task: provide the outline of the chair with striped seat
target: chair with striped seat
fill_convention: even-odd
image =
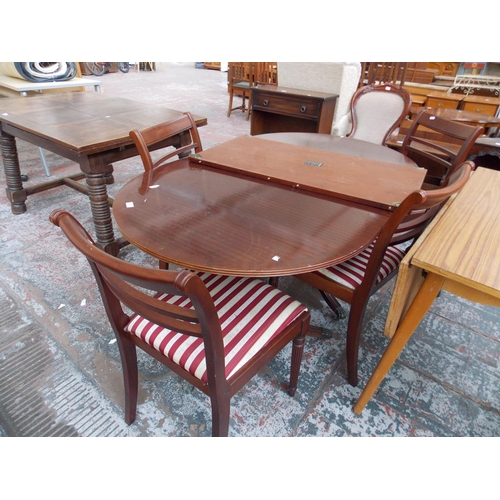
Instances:
[[[418,237],[447,200],[464,186],[475,166],[472,162],[464,162],[453,175],[448,186],[428,191],[421,190],[411,193],[394,211],[382,229],[375,241],[358,255],[344,262],[325,269],[295,276],[299,279],[317,288],[323,296],[328,306],[338,313],[341,306],[337,299],[350,304],[348,323],[346,351],[348,382],[355,387],[358,382],[357,366],[360,336],[364,315],[369,298],[392,278],[396,275],[401,261],[409,244]]]
[[[125,391],[125,420],[129,425],[135,421],[138,391],[138,373],[136,345],[209,396],[212,409],[212,436],[228,436],[231,397],[288,344],[292,341],[290,379],[288,392],[293,397],[297,386],[305,338],[309,325],[310,316],[305,306],[279,290],[259,279],[231,277],[209,274],[146,268],[119,259],[100,250],[86,231],[68,212],[57,210],[50,215],[51,222],[60,227],[71,243],[86,256],[95,276],[108,318],[116,336],[122,362]],[[130,317],[123,309],[122,304],[132,311]]]

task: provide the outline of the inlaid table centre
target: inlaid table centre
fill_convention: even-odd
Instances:
[[[114,237],[110,208],[112,201],[108,196],[106,185],[113,182],[113,163],[139,154],[128,134],[133,129],[141,129],[175,119],[183,114],[179,111],[95,92],[72,92],[68,93],[47,94],[38,96],[0,99],[0,135],[2,156],[6,178],[8,196],[13,214],[20,214],[26,211],[26,200],[28,195],[63,184],[83,192],[89,196],[98,245],[110,253],[117,255],[120,244]],[[25,188],[22,180],[16,144],[16,137],[62,156],[79,164],[81,173]],[[174,137],[157,146],[172,145],[178,148],[183,142],[183,137]],[[207,119],[200,117],[194,117],[198,126],[206,125]],[[86,177],[86,186],[75,181]]]
[[[113,213],[118,227],[129,242],[162,261],[195,270],[226,275],[272,277],[300,274],[338,263],[359,253],[371,243],[391,214],[392,206],[421,185],[426,172],[398,153],[361,141],[310,134],[292,133],[238,138],[182,160],[178,160],[157,169],[151,178],[146,174],[137,176],[119,190],[115,198]],[[366,167],[365,176],[372,179],[372,191],[361,189],[369,197],[365,200],[352,190],[353,180],[359,182],[359,170],[364,163]],[[394,189],[390,197],[377,179],[383,164],[386,169],[386,183],[390,185],[394,178]],[[371,150],[392,161],[355,156],[357,150]],[[344,173],[334,171],[333,158],[338,162],[341,156],[344,162]],[[317,172],[322,168],[323,183]],[[343,154],[333,153],[335,149],[343,150]],[[309,147],[315,143],[324,149]],[[337,175],[337,183],[328,178]],[[314,164],[302,164],[310,159]],[[299,164],[306,170],[300,171]]]

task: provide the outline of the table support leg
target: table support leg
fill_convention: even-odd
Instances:
[[[360,414],[381,383],[401,352],[437,296],[445,280],[445,278],[436,274],[429,273],[418,292],[415,298],[403,319],[367,384],[360,396],[354,407],[354,412]]]
[[[113,255],[118,255],[119,249],[119,243],[115,240],[112,223],[110,207],[108,201],[108,195],[106,185],[106,180],[104,174],[86,174],[86,181],[88,188],[88,192],[97,240],[97,244],[100,248]]]
[[[15,138],[4,132],[0,134],[0,144],[7,186],[6,191],[7,196],[11,204],[11,209],[13,214],[20,214],[26,212],[26,206],[27,192],[23,187]]]

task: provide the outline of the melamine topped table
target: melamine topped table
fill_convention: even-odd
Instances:
[[[401,263],[386,323],[386,335],[392,339],[354,408],[355,413],[360,413],[380,384],[441,290],[445,290],[472,301],[500,307],[500,172],[478,167],[467,183],[454,199],[449,201],[407,254]]]

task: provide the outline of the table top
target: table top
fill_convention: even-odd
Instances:
[[[228,275],[272,277],[305,273],[335,264],[357,254],[370,244],[390,216],[390,211],[372,207],[239,173],[196,164],[187,158],[156,169],[153,178],[148,178],[147,174],[139,175],[124,186],[115,196],[113,212],[116,223],[123,236],[140,249],[161,260],[191,269]],[[290,141],[320,144],[331,149],[359,147],[358,141],[351,139],[333,140],[333,136],[323,137],[319,134],[269,134]],[[385,157],[390,150],[382,146],[374,146],[371,154]],[[400,153],[391,152],[394,161],[404,158]]]
[[[333,136],[329,134],[324,134],[304,132],[281,132],[279,133],[272,133],[255,136],[260,139],[264,139],[313,148],[366,158],[412,167],[417,167],[415,162],[398,152],[390,148],[381,146],[370,142],[349,138]]]
[[[500,172],[479,167],[465,186],[449,206],[447,210],[430,232],[415,253],[412,259],[413,264],[494,296],[500,298]]]
[[[393,158],[398,158],[398,162],[377,160],[380,149],[384,157],[388,148],[352,139],[333,137],[328,134],[305,134],[320,136],[316,141],[325,144],[329,144],[330,150],[311,147],[314,137],[308,137],[309,146],[296,143],[286,143],[279,140],[280,135],[293,136],[293,134],[268,134],[272,137],[261,136],[239,137],[221,144],[194,156],[192,162],[212,166],[315,192],[334,196],[343,199],[390,210],[397,206],[412,192],[420,188],[425,177],[426,170],[418,167],[412,161],[393,151]],[[370,144],[371,155],[359,156],[358,151]]]
[[[182,112],[155,105],[151,105],[136,101],[95,92],[69,92],[63,93],[44,94],[31,97],[19,97],[0,99],[0,128],[11,134],[10,126],[48,140],[76,152],[79,157],[133,144],[128,132],[134,129],[142,129],[180,116]],[[198,126],[206,125],[207,119],[199,117],[194,117]]]
[[[125,238],[139,248],[161,260],[191,269],[227,275],[252,276],[278,276],[305,273],[339,262],[362,251],[377,235],[390,213],[298,189],[205,166],[196,166],[186,158],[157,169],[152,179],[148,179],[146,174],[134,178],[116,194],[113,206],[113,213],[117,226]]]
[[[500,125],[500,118],[495,117],[487,114],[455,109],[445,108],[426,108],[429,113],[444,118],[454,121],[461,122],[466,124],[482,126],[488,125],[491,126],[496,125],[496,126]]]
[[[260,84],[253,88],[253,90],[263,91],[270,92],[278,94],[282,93],[297,97],[311,97],[319,99],[327,99],[338,98],[338,94],[324,93],[324,92],[305,90],[279,86],[273,85]]]

